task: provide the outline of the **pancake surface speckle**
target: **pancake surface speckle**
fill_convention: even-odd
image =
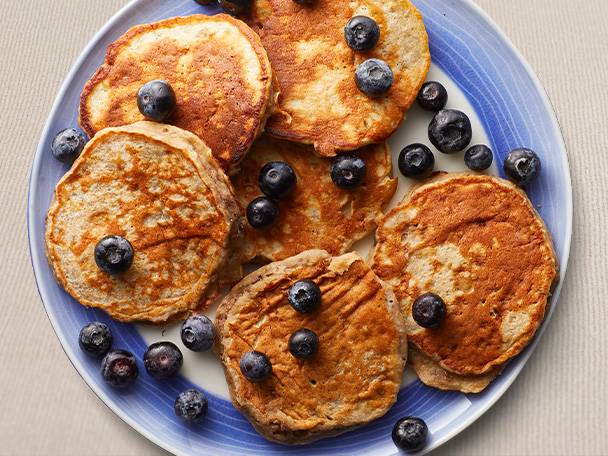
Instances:
[[[393,286],[406,320],[406,329],[410,343],[444,369],[457,374],[486,374],[520,352],[529,342],[543,319],[548,297],[557,278],[557,264],[550,237],[542,221],[523,192],[512,184],[499,178],[481,175],[454,174],[440,176],[411,191],[397,207],[390,211],[380,223],[376,236],[377,244],[373,253],[372,267],[379,277]],[[433,292],[442,297],[447,307],[446,318],[437,329],[423,329],[412,318],[411,308],[414,300],[424,292]]]
[[[279,201],[280,215],[274,225],[264,230],[257,230],[246,224],[243,261],[247,262],[254,259],[273,261],[281,260],[306,250],[316,248],[325,250],[334,255],[345,253],[356,241],[362,238],[375,228],[377,220],[382,216],[382,210],[396,191],[397,180],[392,177],[392,163],[387,144],[371,145],[354,152],[366,162],[367,173],[364,185],[350,190],[341,189],[334,184],[330,176],[331,159],[320,158],[313,155],[311,146],[273,139],[263,135],[253,146],[251,151],[241,164],[241,172],[232,177],[236,195],[243,209],[255,198],[261,195],[258,183],[259,170],[268,162],[278,160],[290,163],[297,176],[297,183],[292,193]]]
[[[427,34],[421,15],[408,0],[317,0],[310,6],[303,6],[292,0],[257,0],[249,23],[259,34],[266,49],[280,87],[279,108],[269,119],[266,131],[273,136],[314,145],[317,155],[332,156],[341,150],[355,150],[368,144],[382,142],[396,130],[403,118],[405,112],[413,103],[429,69],[430,59]],[[387,62],[395,75],[393,86],[386,96],[374,99],[365,95],[357,89],[354,76],[357,65],[369,58],[378,58]],[[356,15],[367,15],[377,22],[381,31],[380,40],[373,50],[366,52],[355,52],[345,43],[344,28],[349,19]]]
[[[242,219],[228,179],[203,142],[191,133],[172,126],[148,122],[140,122],[129,126],[104,129],[89,141],[79,158],[58,183],[47,217],[46,246],[49,262],[59,283],[78,301],[85,306],[102,308],[117,320],[159,322],[185,315],[200,306],[213,295],[220,281],[235,279],[227,276],[227,272],[240,272],[240,262],[232,263],[235,252],[239,252],[242,233]],[[118,235],[126,238],[134,247],[134,259],[129,271],[116,275],[105,274],[97,266],[93,255],[96,242],[107,235]]]
[[[353,253],[333,258],[325,251],[311,250],[291,258],[264,266],[243,279],[221,303],[216,316],[219,343],[216,347],[222,360],[233,403],[252,423],[256,430],[268,439],[282,443],[299,444],[338,434],[384,415],[394,402],[400,387],[407,350],[407,342],[398,328],[402,328],[401,314],[390,288],[381,282],[359,256]],[[287,300],[287,291],[299,279],[309,279],[318,284],[322,292],[321,309],[303,316],[292,308]],[[254,349],[265,353],[273,364],[272,376],[260,383],[251,383],[241,375],[239,361],[244,352]],[[314,331],[320,339],[319,351],[313,358],[303,361],[294,358],[288,350],[288,339],[293,332],[303,327]]]
[[[227,171],[244,157],[254,140],[261,132],[275,100],[272,72],[268,58],[257,35],[241,21],[224,14],[214,16],[196,15],[167,19],[162,21],[133,27],[109,47],[104,64],[97,71],[83,89],[80,106],[80,125],[91,136],[103,128],[128,124],[144,119],[137,106],[137,91],[148,81],[158,79],[168,81],[176,93],[177,110],[167,122],[194,133],[204,141]]]

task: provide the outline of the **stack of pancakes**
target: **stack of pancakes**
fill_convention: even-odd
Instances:
[[[421,16],[408,0],[318,0],[310,7],[288,0],[258,0],[245,22],[226,15],[180,17],[134,27],[109,47],[105,61],[83,89],[80,105],[80,125],[93,139],[59,183],[47,217],[46,245],[49,261],[60,284],[83,305],[101,308],[118,320],[160,323],[204,310],[222,289],[235,285],[222,301],[217,312],[218,349],[234,403],[266,438],[283,443],[303,443],[340,433],[383,415],[396,400],[409,348],[409,360],[423,382],[438,388],[480,392],[500,371],[505,362],[526,347],[542,320],[557,268],[549,234],[523,192],[508,183],[488,176],[441,175],[413,190],[394,210],[382,214],[397,189],[386,139],[398,128],[426,77],[430,62],[427,36]],[[278,160],[288,162],[298,175],[296,189],[284,200],[277,224],[266,230],[255,230],[244,222],[243,209],[259,193],[257,174],[266,163]],[[137,90],[152,79],[167,80],[175,91],[178,107],[166,125],[145,121],[137,107]],[[108,233],[128,238],[136,251],[133,266],[124,274],[109,277],[96,267],[93,252],[96,242]],[[369,98],[358,90],[354,76],[356,65],[373,56],[388,62],[394,73],[394,84],[383,98]],[[336,188],[330,177],[331,158],[347,151],[364,159],[368,170],[364,185],[350,190]],[[380,26],[381,38],[374,50],[361,53],[352,51],[344,41],[343,26],[353,15],[371,16]],[[323,292],[322,310],[312,315],[295,315],[287,304],[286,290],[298,279],[314,280]],[[412,300],[426,291],[442,295],[447,307],[446,321],[437,329],[422,329],[411,317]],[[273,378],[261,384],[247,383],[238,370],[239,357],[250,348],[266,353],[273,362]],[[287,353],[286,342],[293,331],[304,325],[318,333],[322,347],[314,360],[304,365]],[[376,229],[377,244],[369,263],[349,251],[354,243]],[[241,264],[252,261],[270,263],[242,279]]]

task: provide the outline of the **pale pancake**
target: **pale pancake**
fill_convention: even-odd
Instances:
[[[243,222],[229,182],[208,148],[193,134],[175,127],[149,122],[142,122],[129,126],[104,129],[92,138],[72,167],[58,183],[47,217],[46,246],[49,262],[59,283],[78,301],[85,306],[102,308],[117,320],[160,322],[183,316],[205,304],[213,295],[220,281],[235,279],[227,275],[240,274],[240,246]],[[97,267],[94,256],[96,242],[108,235],[124,236],[134,247],[134,262],[126,273],[109,276]]]

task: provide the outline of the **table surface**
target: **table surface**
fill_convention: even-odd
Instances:
[[[604,20],[608,13],[607,0],[572,1],[568,0],[477,0],[528,59],[549,94],[561,124],[568,149],[574,190],[574,232],[570,264],[558,308],[530,362],[513,386],[494,407],[467,430],[434,453],[438,455],[607,455],[608,449],[606,418],[608,411],[608,338],[607,334],[608,252],[606,239],[608,182],[606,142],[608,110],[608,33]],[[28,174],[37,142],[55,96],[71,64],[94,33],[127,1],[119,0],[3,0],[0,12],[0,118],[0,303],[0,454],[73,455],[146,455],[167,454],[127,426],[104,405],[84,383],[65,356],[45,314],[36,289],[29,259],[25,218]]]

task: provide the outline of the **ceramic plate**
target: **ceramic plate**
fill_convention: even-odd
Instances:
[[[94,38],[77,61],[65,81],[46,124],[31,170],[28,210],[28,226],[32,262],[43,303],[62,346],[79,373],[100,398],[121,418],[153,442],[176,454],[243,455],[314,455],[343,454],[390,455],[399,453],[389,437],[394,421],[405,415],[421,416],[428,424],[432,435],[424,452],[437,447],[464,429],[482,414],[507,390],[531,355],[557,303],[559,288],[554,293],[545,323],[530,346],[507,366],[502,375],[481,394],[475,395],[439,391],[422,385],[411,373],[406,373],[398,401],[386,416],[356,431],[310,445],[289,448],[266,442],[231,405],[219,362],[210,354],[196,354],[184,349],[185,361],[181,376],[162,383],[149,377],[141,365],[137,385],[126,393],[117,392],[103,383],[99,371],[99,362],[89,358],[79,350],[77,339],[80,328],[92,320],[100,320],[109,325],[114,335],[116,348],[127,348],[140,359],[148,344],[154,340],[179,340],[177,325],[162,327],[121,324],[110,319],[103,312],[82,307],[58,286],[46,261],[43,242],[45,217],[55,185],[68,168],[53,159],[49,146],[55,133],[65,127],[76,127],[79,95],[84,84],[103,60],[106,47],[133,25],[178,15],[219,12],[216,7],[204,7],[191,0],[134,0],[113,17]],[[470,0],[414,0],[424,17],[429,34],[433,62],[429,79],[440,80],[448,89],[450,96],[448,107],[461,109],[471,115],[474,131],[473,143],[488,143],[495,153],[495,163],[501,165],[506,155],[513,148],[526,146],[536,150],[544,164],[541,176],[527,191],[553,236],[563,279],[569,252],[572,217],[571,187],[566,152],[556,119],[544,91],[526,63],[495,24]],[[206,391],[210,402],[208,418],[202,425],[188,426],[173,414],[173,403],[178,392],[195,386]],[[412,142],[428,142],[426,131],[430,116],[414,107],[408,114],[408,119],[390,141],[394,158],[403,146]],[[448,156],[436,153],[438,169],[453,171],[464,170],[462,155]],[[402,177],[393,204],[400,200],[411,182]],[[365,254],[372,243],[368,238],[355,247]],[[502,175],[502,165],[490,171]]]

